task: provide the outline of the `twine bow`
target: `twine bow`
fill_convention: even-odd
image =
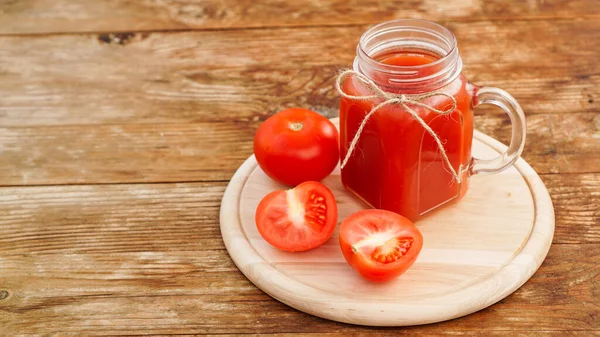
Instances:
[[[420,95],[410,95],[389,93],[384,91],[371,80],[365,76],[353,70],[345,70],[338,75],[335,85],[340,95],[348,99],[364,101],[376,99],[383,99],[385,100],[371,109],[369,113],[365,116],[353,138],[345,157],[341,164],[341,168],[344,168],[355,149],[365,126],[373,114],[386,105],[397,104],[403,107],[432,137],[435,141],[445,162],[454,178],[457,182],[461,183],[461,177],[452,166],[444,147],[440,139],[432,129],[410,106],[418,106],[441,115],[447,115],[453,112],[457,106],[456,100],[452,95],[439,91],[432,92]],[[341,87],[348,76],[356,76],[374,94],[360,96],[350,95],[344,92]],[[441,96],[448,98],[452,101],[452,105],[449,109],[441,110],[420,102],[428,97]]]

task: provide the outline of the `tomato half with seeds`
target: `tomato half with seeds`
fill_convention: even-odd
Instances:
[[[393,212],[382,210],[371,209],[357,212],[346,218],[341,224],[339,237],[341,249],[346,260],[360,275],[369,280],[376,282],[384,282],[397,278],[413,265],[422,248],[423,238],[420,232],[410,220]]]
[[[337,207],[335,199],[331,191],[323,184],[313,181],[309,181],[301,184],[292,189],[275,191],[265,196],[260,202],[257,208],[255,219],[258,230],[262,237],[270,244],[282,250],[294,252],[310,250],[323,244],[333,235],[337,222]]]

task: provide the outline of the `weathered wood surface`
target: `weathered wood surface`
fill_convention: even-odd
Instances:
[[[321,320],[291,309],[265,295],[242,276],[228,256],[218,230],[219,203],[226,183],[182,183],[173,184],[100,185],[4,188],[0,203],[9,216],[0,218],[0,255],[2,278],[0,289],[8,292],[8,297],[0,300],[0,326],[8,332],[25,331],[29,333],[60,332],[100,332],[110,334],[156,333],[212,333],[365,332],[373,330]],[[598,202],[600,175],[571,176],[571,181],[549,181],[550,193],[556,196],[571,195],[569,199],[556,199],[557,227],[554,244],[545,262],[533,278],[514,294],[497,304],[474,315],[444,323],[397,331],[442,333],[454,331],[471,334],[483,328],[512,336],[514,331],[592,331],[598,328],[600,311],[595,300],[600,296],[600,249],[599,226],[588,221],[599,214]],[[589,201],[595,209],[585,209],[572,195],[585,191],[597,198]],[[572,222],[580,212],[586,212],[587,220]],[[588,228],[590,234],[577,231],[574,225]],[[575,182],[582,182],[583,187],[574,191]]]
[[[261,121],[251,122],[220,122],[129,124],[71,125],[33,126],[0,128],[0,142],[3,152],[0,158],[0,185],[7,186],[60,184],[199,181],[228,180],[239,166],[252,152],[253,133]],[[600,112],[562,114],[541,114],[528,116],[528,137],[524,157],[539,174],[558,173],[587,173],[600,172]],[[510,125],[508,117],[491,112],[476,118],[476,128],[508,144],[510,136]]]
[[[311,335],[344,335],[360,333],[478,336],[484,331],[492,336],[600,336],[600,62],[600,2],[596,0],[494,1],[453,1],[415,0],[399,2],[359,1],[195,1],[191,0],[103,1],[0,0],[0,335],[103,334],[107,335],[172,334],[296,333]],[[332,86],[336,70],[350,65],[358,37],[371,24],[399,17],[420,17],[444,23],[457,35],[468,78],[475,83],[503,87],[520,101],[528,117],[528,142],[523,157],[541,174],[554,202],[556,217],[554,244],[542,268],[520,290],[494,306],[456,321],[406,329],[370,329],[329,322],[295,311],[263,294],[242,276],[226,254],[218,228],[219,203],[228,179],[252,150],[252,135],[262,120],[283,107],[302,106],[336,117],[338,100]],[[509,141],[509,120],[494,108],[477,109],[476,128],[504,142]]]
[[[0,326],[7,337],[18,333],[43,334],[50,332],[121,335],[141,334],[298,333],[321,333],[325,332],[350,333],[377,331],[416,333],[447,333],[453,331],[481,335],[482,329],[513,337],[516,331],[536,331],[587,332],[588,336],[598,329],[598,306],[592,301],[600,295],[598,284],[600,245],[570,245],[553,245],[546,261],[533,278],[519,290],[494,306],[463,318],[423,327],[388,330],[365,328],[331,322],[298,312],[274,300],[251,284],[237,269],[224,250],[184,251],[179,250],[130,252],[126,253],[80,251],[66,247],[67,253],[26,255],[18,254],[3,256],[3,289],[8,290],[8,296],[0,301]]]
[[[457,1],[431,0],[385,1],[371,0],[354,1],[334,0],[287,1],[283,0],[255,0],[249,1],[227,0],[151,0],[129,1],[99,0],[95,1],[81,0],[2,0],[0,4],[0,34],[33,33],[168,30],[281,27],[286,26],[320,26],[377,23],[398,18],[408,17],[439,21],[518,20],[596,18],[600,17],[600,4],[593,0],[571,0],[515,1],[509,3],[501,0],[486,1],[480,0]]]
[[[336,70],[351,63],[356,41],[365,26],[288,29],[139,34],[119,42],[106,42],[97,35],[56,35],[26,38],[18,36],[0,38],[0,113],[4,153],[0,160],[0,185],[227,180],[250,153],[253,131],[267,116],[285,107],[301,105],[335,117],[338,101],[333,85]],[[458,36],[466,63],[465,71],[473,82],[505,88],[520,101],[529,116],[528,142],[524,157],[541,173],[584,173],[600,171],[600,112],[600,64],[595,61],[600,48],[600,39],[595,38],[600,28],[600,21],[541,20],[526,22],[497,22],[492,25],[484,22],[456,23],[451,26]],[[478,112],[478,129],[505,142],[509,136],[508,118],[491,109],[481,108]],[[554,32],[552,43],[536,44],[531,40],[549,30]],[[496,38],[497,44],[481,43]]]
[[[357,41],[367,26],[352,26],[168,33],[142,33],[109,37],[104,34],[58,35],[27,37],[18,36],[0,37],[0,126],[65,124],[166,123],[208,121],[246,121],[264,117],[284,107],[299,105],[312,107],[333,116],[337,114],[337,95],[332,86],[337,69],[351,66]],[[451,23],[450,27],[457,36],[467,76],[474,83],[502,87],[518,98],[528,115],[546,113],[599,112],[600,106],[600,64],[596,61],[600,48],[600,20],[538,20],[540,21]],[[544,43],[537,43],[536,37],[551,34],[552,38]]]

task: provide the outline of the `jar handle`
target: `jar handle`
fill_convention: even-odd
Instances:
[[[510,143],[506,151],[499,156],[493,159],[483,159],[473,158],[471,169],[471,174],[486,173],[497,173],[511,166],[520,156],[524,148],[526,136],[526,119],[523,110],[513,96],[501,89],[493,87],[481,87],[476,91],[475,102],[475,107],[484,104],[491,104],[501,108],[510,118],[512,126],[512,133]]]

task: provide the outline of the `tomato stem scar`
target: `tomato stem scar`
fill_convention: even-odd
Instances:
[[[303,127],[303,123],[301,122],[293,122],[289,123],[289,128],[294,131],[300,131]]]

